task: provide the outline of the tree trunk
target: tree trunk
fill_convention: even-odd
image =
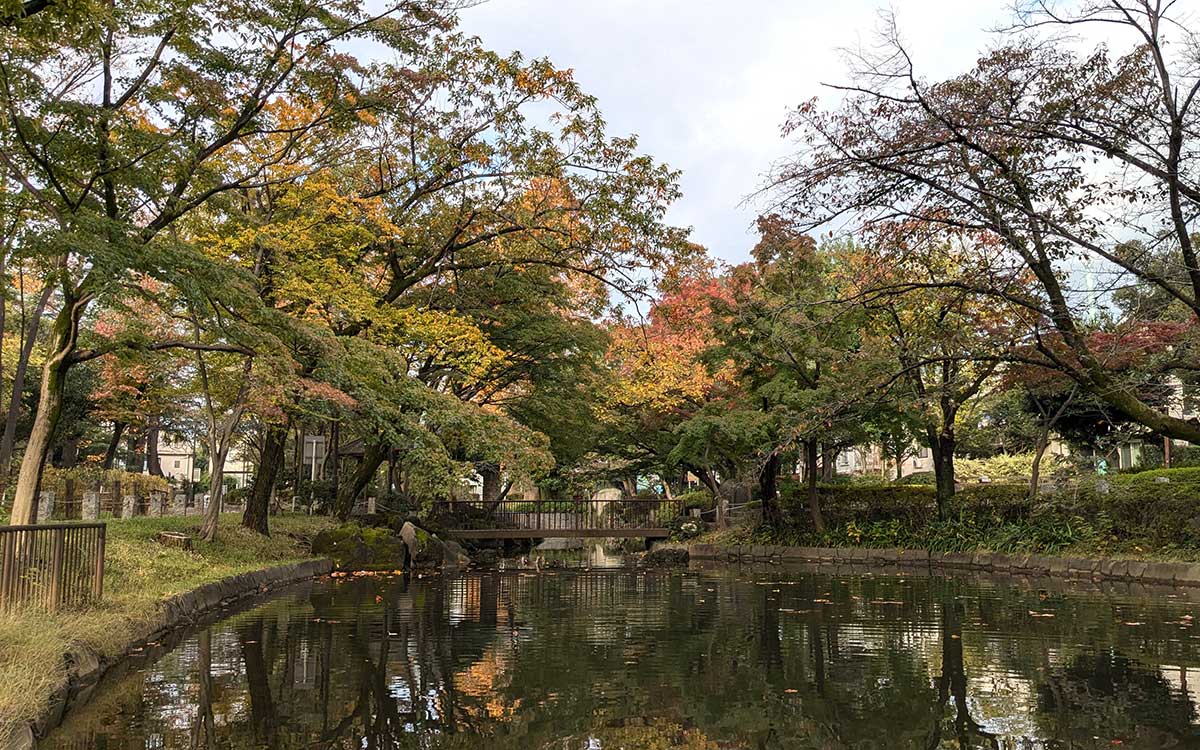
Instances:
[[[304,428],[302,424],[297,426],[295,439],[294,458],[295,486],[298,493],[305,476],[303,466],[304,462],[305,446],[304,447],[305,437]],[[310,486],[309,490],[311,498],[312,489]]]
[[[720,498],[720,485],[713,473],[706,468],[696,468],[693,472],[713,495],[715,500]]]
[[[30,434],[21,463],[14,497],[10,524],[22,525],[35,523],[37,512],[37,496],[44,467],[54,433],[61,416],[63,394],[71,357],[76,347],[80,319],[86,306],[84,301],[67,300],[55,320],[50,349],[52,353],[43,364],[39,399]]]
[[[247,499],[242,521],[242,525],[263,535],[269,536],[268,518],[271,498],[283,460],[288,432],[288,425],[265,425],[258,467]]]
[[[1040,469],[1040,465],[1044,455],[1049,445],[1049,430],[1041,430],[1038,434],[1034,457],[1031,465],[1030,480],[1028,495],[1031,501],[1036,499],[1039,493]]]
[[[340,420],[335,419],[331,424],[330,435],[330,447],[328,453],[331,461],[329,475],[332,494],[336,497],[340,489]]]
[[[822,480],[828,482],[833,480],[836,475],[836,465],[835,467],[836,457],[838,452],[836,448],[831,448],[822,446],[821,453],[821,476]]]
[[[482,480],[481,497],[486,513],[490,514],[495,512],[512,487],[512,481],[504,482],[501,468],[496,464],[489,462],[481,462],[475,467]]]
[[[362,461],[339,490],[335,505],[335,515],[339,520],[344,521],[348,519],[353,509],[356,499],[368,485],[388,455],[387,447],[377,443],[367,445]]]
[[[133,473],[142,473],[146,466],[146,456],[145,452],[146,438],[146,431],[144,428],[142,431],[134,435],[129,436],[129,455],[130,459],[127,469]]]
[[[3,435],[0,439],[0,480],[7,484],[14,447],[17,424],[20,415],[21,397],[23,393],[30,359],[37,337],[45,307],[53,291],[53,286],[47,285],[40,296],[23,333],[24,339],[14,374],[12,394],[5,421]]]
[[[200,533],[201,538],[210,543],[215,540],[218,526],[224,492],[223,481],[223,473],[229,447],[229,440],[221,439],[214,435],[210,437],[209,451],[211,464],[210,471],[210,500],[205,512],[204,520]]]
[[[819,533],[824,533],[826,529],[822,511],[821,511],[818,487],[818,445],[815,440],[804,441],[805,455],[805,474],[807,489],[807,502],[814,529]]]
[[[120,444],[123,433],[127,426],[126,422],[113,422],[113,428],[112,435],[106,450],[102,465],[105,470],[110,470],[113,468]]]
[[[159,416],[155,415],[150,418],[146,435],[146,452],[147,470],[149,474],[160,477],[164,476],[159,455],[160,420]]]
[[[759,474],[759,483],[764,523],[773,528],[780,528],[782,524],[782,519],[778,503],[778,480],[780,472],[781,462],[778,453],[773,452],[766,461]]]
[[[932,429],[927,430],[934,463],[936,490],[936,499],[939,518],[946,518],[948,511],[948,507],[955,493],[955,478],[954,457],[956,442],[952,426],[944,425],[940,431]]]

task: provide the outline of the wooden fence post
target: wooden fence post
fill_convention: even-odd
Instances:
[[[0,562],[0,610],[10,607],[13,594],[13,574],[16,567],[16,540],[14,534],[4,534],[1,552],[2,558]]]
[[[92,585],[92,594],[93,600],[98,601],[101,599],[103,588],[103,579],[105,563],[106,535],[106,525],[102,525],[99,530],[98,541],[98,548],[95,553]]]
[[[62,581],[64,569],[64,544],[66,528],[60,527],[53,530],[51,554],[51,564],[47,606],[50,611],[56,611],[61,603],[62,589]]]

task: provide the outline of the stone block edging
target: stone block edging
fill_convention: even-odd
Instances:
[[[330,559],[319,558],[238,574],[170,597],[159,603],[157,613],[141,634],[130,639],[120,654],[114,657],[103,657],[86,648],[74,648],[65,654],[67,681],[50,699],[41,717],[30,726],[19,728],[6,743],[0,735],[0,750],[24,750],[32,747],[34,738],[41,737],[60,724],[69,710],[88,701],[93,689],[108,671],[149,644],[160,641],[172,631],[191,625],[201,618],[233,603],[289,585],[331,573],[334,564]]]
[[[756,562],[807,562],[872,563],[877,564],[1039,575],[1086,580],[1109,580],[1200,587],[1200,563],[1156,562],[1126,559],[1071,558],[1028,554],[1008,554],[987,552],[939,553],[922,550],[862,548],[815,548],[763,545],[745,546],[724,546],[709,544],[693,544],[688,547],[689,558],[695,560],[722,560]]]

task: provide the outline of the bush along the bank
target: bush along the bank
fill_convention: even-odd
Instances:
[[[1024,484],[985,484],[968,486],[960,490],[939,519],[932,487],[898,485],[889,488],[822,486],[819,491],[827,527],[825,534],[817,534],[808,522],[803,487],[787,484],[780,496],[788,522],[778,530],[765,527],[746,533],[746,541],[805,546],[851,546],[911,548],[942,552],[985,550],[1000,552],[1107,554],[1139,554],[1153,550],[1158,555],[1200,559],[1200,481],[1184,480],[1190,474],[1178,474],[1167,483],[1134,474],[1119,481],[1093,478],[1031,499]]]
[[[703,524],[699,519],[687,516],[683,516],[672,519],[671,523],[670,540],[677,542],[689,541],[700,536],[704,528]]]

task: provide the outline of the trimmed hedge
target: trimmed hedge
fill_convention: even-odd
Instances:
[[[808,520],[803,487],[792,483],[780,494],[789,523],[789,528],[766,532],[774,541],[820,546],[910,547],[942,551],[985,549],[1001,552],[1056,552],[1071,548],[1100,552],[1160,550],[1200,551],[1200,481],[1184,481],[1177,477],[1196,476],[1175,469],[1170,483],[1154,482],[1152,477],[1132,476],[1122,483],[1096,479],[1074,484],[1030,501],[1025,484],[985,484],[964,486],[949,504],[945,518],[938,518],[932,487],[896,486],[885,488],[826,486],[820,488],[822,507],[828,530],[824,535],[815,534]]]

